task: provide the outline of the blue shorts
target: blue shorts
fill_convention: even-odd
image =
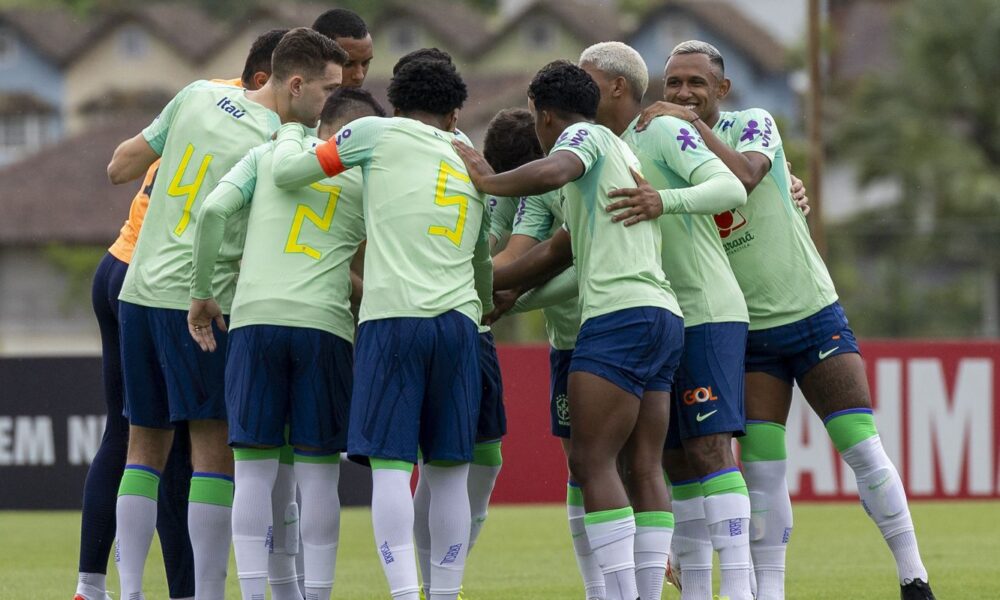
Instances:
[[[471,462],[476,436],[482,390],[479,354],[480,344],[476,323],[458,311],[450,311],[433,318],[391,318],[368,321],[360,325],[357,339],[355,361],[355,379],[351,407],[348,448],[350,455],[417,462],[419,448],[425,461],[443,460]]]
[[[119,318],[125,398],[125,415],[132,425],[152,428],[169,429],[175,422],[197,420],[225,420],[224,381],[227,335],[212,325],[217,345],[216,352],[203,352],[188,332],[187,311],[143,306],[123,301],[119,301]]]
[[[583,371],[602,377],[640,399],[645,391],[670,391],[683,348],[683,319],[663,308],[653,307],[639,307],[616,311],[586,320],[581,327],[570,364],[570,372]]]
[[[682,440],[722,433],[744,434],[745,424],[744,383],[744,361],[748,324],[736,322],[707,323],[685,328],[684,350],[674,384],[670,420],[666,444],[669,449],[682,448]]]
[[[251,325],[234,329],[230,335],[225,381],[230,443],[238,447],[268,446],[279,447],[285,444],[285,424],[289,424],[288,442],[295,446],[330,452],[340,452],[346,449],[348,416],[352,385],[353,349],[349,342],[331,333],[311,328],[265,325]]]
[[[837,302],[802,320],[782,326],[749,332],[745,367],[747,372],[765,372],[791,384],[795,380],[800,382],[807,372],[826,358],[847,353],[860,353],[855,336],[848,325],[848,321],[841,305]]]
[[[559,350],[550,346],[549,358],[550,362],[550,402],[551,430],[553,435],[561,438],[570,439],[570,426],[568,392],[568,380],[570,365],[573,355],[573,350]]]
[[[479,359],[482,383],[482,392],[476,442],[483,442],[497,440],[506,434],[507,430],[506,416],[503,400],[503,389],[501,373],[493,334],[487,331],[479,334]]]

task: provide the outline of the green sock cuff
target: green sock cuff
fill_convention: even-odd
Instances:
[[[387,469],[404,471],[410,473],[413,471],[414,464],[406,461],[376,458],[372,457],[370,460],[370,465],[372,469]]]
[[[584,520],[585,525],[591,525],[632,518],[634,514],[631,506],[627,506],[623,508],[592,512],[586,514]]]
[[[123,473],[118,491],[118,496],[133,495],[146,497],[157,502],[158,496],[158,489],[160,477],[154,473],[144,469],[128,468],[127,466]]]
[[[636,527],[652,527],[673,529],[675,524],[674,513],[662,511],[650,511],[635,513],[635,521]]]
[[[747,423],[745,436],[739,438],[741,453],[741,461],[746,462],[775,461],[787,459],[785,439],[785,426],[778,423],[761,421]]]
[[[189,502],[217,505],[227,507],[233,507],[234,482],[228,476],[213,474],[209,475],[195,474],[191,479],[189,498]]]
[[[748,496],[748,492],[746,484],[741,472],[737,470],[733,470],[714,475],[706,479],[702,480],[701,484],[705,497],[716,495],[730,493]]]
[[[582,489],[580,487],[568,484],[567,487],[567,492],[566,503],[570,506],[578,506],[582,507],[584,504]]]
[[[279,464],[290,465],[294,465],[294,448],[290,444],[286,444],[280,448],[279,459]]]
[[[496,467],[501,466],[503,462],[501,450],[501,441],[497,440],[496,441],[480,443],[475,444],[473,451],[473,459],[472,464],[481,466]]]
[[[341,455],[339,452],[329,453],[304,453],[301,451],[294,451],[294,462],[312,464],[339,464],[341,461]]]
[[[239,461],[274,460],[279,459],[281,448],[233,448],[234,460]]]
[[[701,483],[697,481],[684,483],[671,486],[671,496],[673,500],[678,501],[690,500],[704,495]]]
[[[838,451],[842,452],[862,441],[878,435],[873,415],[867,412],[846,412],[835,416],[827,421],[825,425],[829,435]]]

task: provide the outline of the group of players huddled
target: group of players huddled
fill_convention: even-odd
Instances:
[[[335,8],[307,28],[269,31],[254,42],[241,80],[192,82],[173,98],[154,122],[116,149],[107,171],[114,184],[146,177],[120,236],[98,269],[93,292],[104,344],[109,425],[86,484],[77,600],[106,600],[105,576],[112,538],[123,600],[141,600],[143,570],[155,528],[160,529],[171,599],[222,600],[232,542],[243,600],[296,600],[327,600],[332,592],[339,533],[338,479],[341,453],[372,467],[374,543],[393,599],[455,600],[461,594],[464,566],[486,518],[488,501],[502,464],[500,441],[506,430],[500,369],[489,325],[506,312],[543,309],[550,345],[552,433],[562,439],[568,463],[567,513],[587,600],[659,600],[667,576],[686,599],[711,599],[713,554],[718,553],[722,596],[735,600],[784,598],[785,553],[792,529],[784,439],[793,381],[799,385],[857,479],[860,498],[895,558],[903,599],[932,599],[900,478],[879,441],[858,346],[806,226],[804,190],[788,169],[775,119],[763,109],[719,112],[730,87],[719,51],[702,41],[682,42],[666,59],[663,100],[642,110],[649,72],[637,51],[619,42],[596,43],[573,62],[557,61],[540,68],[526,92],[531,110],[504,109],[491,121],[481,155],[457,126],[467,89],[446,52],[424,48],[399,59],[388,89],[392,118],[362,86],[372,57],[371,35],[357,14]],[[409,488],[414,465],[420,465],[416,494]],[[741,466],[732,454],[732,437],[739,437]]]

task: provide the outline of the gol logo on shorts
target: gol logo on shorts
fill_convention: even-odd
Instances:
[[[684,391],[683,396],[683,400],[686,405],[693,405],[697,403],[702,403],[710,401],[716,401],[718,398],[714,395],[711,387],[699,387],[693,389]]]

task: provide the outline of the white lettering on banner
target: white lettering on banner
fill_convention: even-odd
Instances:
[[[68,464],[73,465],[90,464],[100,446],[106,417],[94,415],[74,415],[68,417],[67,422],[68,441],[67,439]]]
[[[8,416],[0,416],[0,465],[10,465],[12,460],[11,449],[11,441],[12,443],[11,433],[13,422],[13,418]]]
[[[812,492],[817,495],[833,495],[838,492],[835,474],[835,455],[822,421],[815,415],[797,387],[795,387],[786,430],[786,441],[788,461],[787,470],[787,478],[790,494],[795,495],[801,492],[801,475],[808,473],[812,476]]]
[[[960,491],[963,473],[968,472],[968,492],[972,495],[990,495],[992,487],[994,443],[993,432],[992,360],[981,358],[970,358],[959,361],[952,394],[948,393],[940,359],[912,359],[908,365],[909,417],[908,421],[909,441],[908,453],[910,470],[908,481],[910,492],[918,494],[931,494],[935,492],[935,469],[940,472],[943,489],[939,491],[949,495],[956,495]]]
[[[52,422],[51,418],[47,416],[19,416],[15,418],[13,465],[51,465],[55,463],[55,449]]]

